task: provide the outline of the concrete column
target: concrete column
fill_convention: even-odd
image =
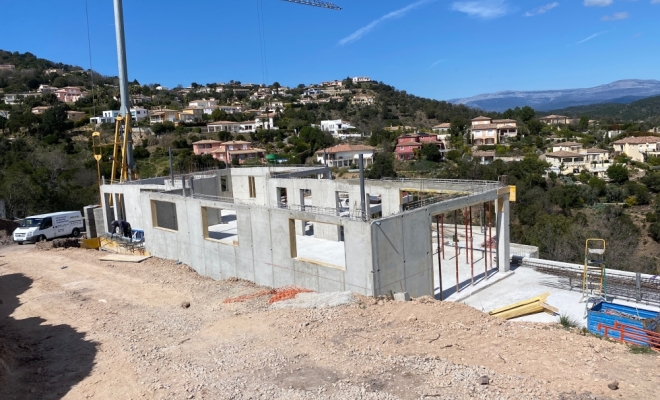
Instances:
[[[497,263],[500,272],[504,273],[510,270],[510,216],[509,193],[499,197],[496,201],[496,223],[497,245]]]
[[[114,220],[118,220],[120,219],[119,214],[119,206],[120,208],[119,199],[119,195],[116,193],[112,193],[111,196],[113,196],[113,206],[114,216]]]
[[[305,231],[306,221],[302,220],[297,220],[296,223],[296,235],[304,236],[305,235]],[[305,210],[304,195],[304,190],[300,188],[299,193],[299,203],[301,206],[301,210],[303,211]]]

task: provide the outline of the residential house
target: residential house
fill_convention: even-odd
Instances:
[[[356,83],[370,82],[372,81],[370,77],[363,76],[361,77],[353,77],[352,79],[353,83],[358,84]]]
[[[615,141],[612,145],[616,154],[624,154],[636,161],[645,162],[649,155],[657,156],[660,155],[660,137],[654,136],[644,136],[642,137],[629,137]]]
[[[0,64],[0,70],[15,70],[15,65],[9,64]]]
[[[479,160],[479,163],[483,165],[492,163],[494,161],[495,157],[495,151],[474,151],[472,154],[472,158],[475,159]]]
[[[545,160],[546,161],[551,164],[551,168],[554,170],[559,170],[561,174],[579,174],[585,167],[585,155],[568,151],[560,151],[554,152],[544,154]]]
[[[375,152],[375,147],[362,145],[339,144],[335,146],[317,151],[316,156],[317,162],[332,167],[346,167],[359,164],[359,155],[362,154],[365,166],[373,163]]]
[[[34,107],[31,111],[33,114],[40,115],[44,114],[48,109],[52,108],[52,106],[39,106],[38,107]]]
[[[217,100],[213,99],[215,98],[212,98],[208,99],[196,100],[189,102],[188,107],[191,108],[198,108],[196,107],[206,108],[217,105]]]
[[[37,92],[42,93],[53,93],[57,91],[59,89],[56,87],[44,84],[41,84],[37,90]]]
[[[176,110],[168,109],[161,109],[152,112],[150,116],[150,124],[161,123],[168,121],[173,123],[178,122],[179,115],[180,111]]]
[[[213,151],[218,149],[222,143],[221,141],[213,140],[203,140],[192,143],[193,147],[194,154],[198,155],[209,154]]]
[[[410,134],[408,135],[400,136],[397,140],[395,151],[397,159],[402,160],[410,160],[415,159],[416,154],[421,148],[423,144],[431,144],[436,145],[443,153],[446,148],[445,143],[437,140],[437,135],[419,134]]]
[[[50,68],[52,69],[47,69],[43,72],[46,74],[56,74],[60,75],[64,74],[64,70],[62,69]]]
[[[130,100],[131,100],[131,104],[136,105],[147,103],[151,103],[152,102],[152,98],[150,96],[146,96],[141,94],[136,94],[138,95],[131,95]]]
[[[32,92],[28,92],[26,93],[5,93],[5,94],[2,100],[7,104],[13,105],[21,103],[25,98],[30,97],[37,97],[41,95],[40,93]]]
[[[75,121],[77,121],[84,118],[86,114],[85,112],[79,111],[67,111],[67,119]]]
[[[140,121],[148,117],[149,112],[148,111],[148,110],[142,107],[135,107],[130,109],[131,117],[132,115],[132,120],[136,121]]]
[[[572,142],[568,141],[570,142],[562,142],[554,143],[552,146],[552,150],[553,152],[562,151],[566,151],[578,153],[582,150],[583,146],[581,143]]]
[[[54,92],[57,97],[59,101],[67,103],[73,103],[86,96],[86,94],[78,87],[66,87],[59,89]]]
[[[451,124],[449,123],[442,123],[432,127],[432,131],[435,133],[441,134],[445,134],[448,133],[451,127]]]
[[[257,159],[263,162],[266,150],[252,147],[250,142],[242,141],[228,141],[220,144],[217,149],[210,152],[214,158],[229,164],[236,160],[241,164],[248,160],[252,160]]]
[[[351,103],[353,104],[360,105],[372,105],[376,102],[374,96],[368,95],[356,95],[351,99]]]
[[[553,114],[548,116],[539,118],[539,121],[549,125],[566,125],[572,123],[574,120],[566,116],[556,115]]]
[[[256,132],[257,129],[278,129],[272,126],[274,120],[270,117],[266,123],[265,118],[258,118],[252,121],[245,121],[241,122],[231,121],[218,121],[207,124],[208,131],[211,132],[223,132],[221,131],[236,133],[251,133]]]
[[[204,111],[204,107],[190,107],[185,109],[178,114],[178,121],[186,123],[191,123],[201,121],[203,117]]]
[[[489,117],[481,116],[472,120],[471,133],[473,146],[486,145],[493,145],[499,143],[505,142],[509,139],[517,136],[518,132],[517,124],[515,120],[506,119],[500,120],[494,120]]]
[[[321,121],[320,128],[323,131],[331,132],[333,136],[337,137],[341,135],[346,134],[348,130],[357,129],[352,125],[349,122],[339,119],[337,120],[327,120]]]

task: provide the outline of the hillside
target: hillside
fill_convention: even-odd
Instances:
[[[654,80],[642,80],[631,79],[615,81],[611,83],[590,88],[585,88],[554,90],[524,91],[504,91],[478,95],[466,98],[449,100],[450,103],[461,104],[485,110],[502,112],[509,108],[528,106],[544,111],[582,105],[587,105],[599,103],[627,103],[648,97],[660,95],[660,81]]]
[[[609,103],[603,103],[581,106],[570,107],[549,111],[549,113],[569,116],[574,117],[587,116],[593,119],[611,119],[623,121],[634,120],[643,120],[649,118],[656,118],[660,117],[660,96],[652,97],[635,101],[629,104]]]

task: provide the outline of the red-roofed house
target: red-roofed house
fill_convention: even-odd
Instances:
[[[656,156],[660,155],[660,137],[654,136],[643,136],[641,137],[629,137],[618,140],[612,143],[615,153],[620,154],[624,154],[636,161],[645,162],[648,155],[652,155]]]
[[[234,159],[238,160],[239,164],[243,164],[245,161],[256,158],[263,161],[266,150],[251,147],[251,143],[244,141],[229,141],[227,142],[223,142],[214,150],[209,153],[216,159],[224,162],[229,165]]]
[[[395,150],[398,160],[410,160],[415,159],[416,152],[421,148],[423,144],[435,144],[441,151],[446,149],[445,143],[437,140],[437,135],[417,134],[412,134],[410,135],[405,135],[398,138]],[[443,156],[442,152],[440,156]]]
[[[317,161],[325,165],[332,167],[349,167],[351,164],[358,165],[359,159],[359,154],[363,154],[363,157],[365,166],[373,163],[373,159],[375,152],[375,148],[371,146],[359,145],[342,144],[331,147],[316,152]]]

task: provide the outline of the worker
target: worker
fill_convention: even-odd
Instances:
[[[119,228],[119,234],[125,236],[123,237],[132,238],[132,230],[131,225],[127,221],[121,220],[113,220],[111,223],[111,238],[116,232],[117,234],[117,228]]]

